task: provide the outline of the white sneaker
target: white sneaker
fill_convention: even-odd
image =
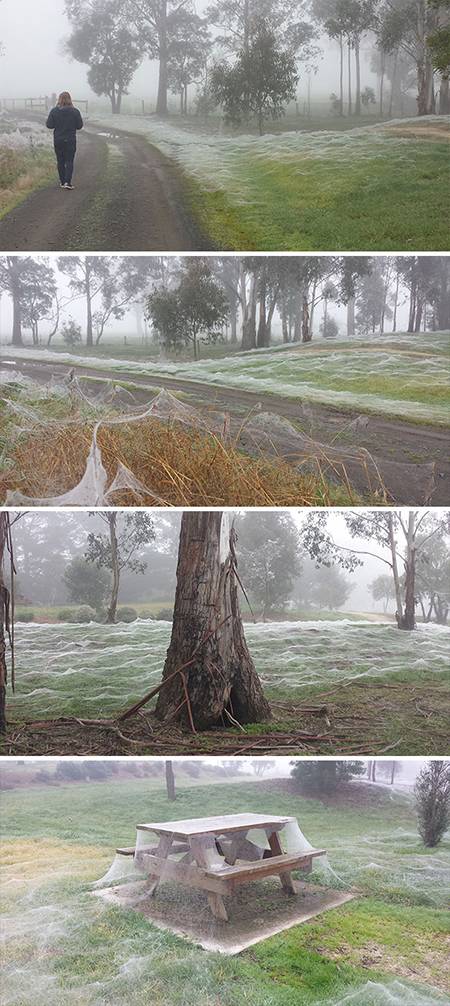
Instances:
[[[75,187],[72,184],[66,183],[65,183],[64,188],[71,190]]]

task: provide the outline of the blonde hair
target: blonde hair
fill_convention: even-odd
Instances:
[[[70,93],[64,90],[59,96],[57,103],[59,107],[68,106],[72,106],[73,102]]]

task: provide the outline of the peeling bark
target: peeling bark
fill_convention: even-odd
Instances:
[[[184,512],[182,519],[177,574],[177,584],[172,635],[163,672],[163,680],[175,675],[160,691],[155,713],[159,719],[189,725],[190,721],[187,693],[195,729],[203,730],[220,725],[230,725],[232,717],[241,723],[265,721],[270,717],[270,711],[245,640],[239,605],[233,530],[227,531],[227,517],[218,511]],[[184,675],[174,673],[185,666]]]

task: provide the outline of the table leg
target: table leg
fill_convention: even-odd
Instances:
[[[215,841],[211,836],[200,837],[196,836],[190,839],[190,844],[195,861],[200,869],[207,869],[211,864],[211,859],[219,859]],[[214,917],[222,921],[228,921],[228,917],[222,895],[218,893],[211,892],[207,892],[207,897],[209,906]]]
[[[169,835],[162,835],[154,855],[158,856],[162,860],[167,860],[173,841],[173,837]],[[154,895],[158,887],[162,877],[155,874],[149,874],[146,884],[146,897]]]
[[[215,918],[225,922],[229,921],[222,895],[209,892],[207,897],[210,908]]]
[[[297,894],[290,871],[285,871],[279,873],[280,880],[284,891],[289,894]],[[270,848],[273,856],[283,855],[283,850],[281,846],[280,840],[277,832],[268,833],[268,839]]]

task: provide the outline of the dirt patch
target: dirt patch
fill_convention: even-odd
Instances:
[[[209,908],[205,892],[189,889],[170,883],[160,885],[154,897],[139,901],[145,888],[142,882],[96,891],[94,895],[110,903],[134,910],[158,927],[184,937],[207,950],[233,955],[277,933],[307,921],[327,910],[339,906],[352,899],[356,895],[339,893],[311,884],[295,883],[297,894],[293,896],[285,895],[276,879],[241,886],[233,896],[225,899],[230,922],[225,923],[213,917]]]

